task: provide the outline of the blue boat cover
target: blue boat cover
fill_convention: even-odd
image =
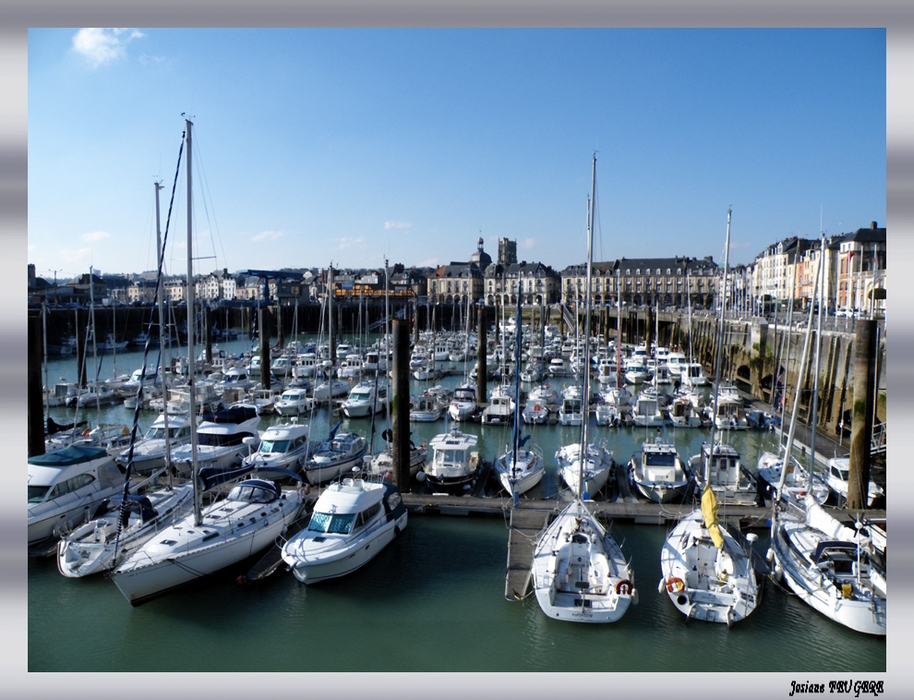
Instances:
[[[68,466],[85,462],[101,458],[108,454],[104,448],[82,445],[71,445],[63,448],[29,458],[27,463],[40,466]]]

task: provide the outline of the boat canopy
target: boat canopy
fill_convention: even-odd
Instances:
[[[102,448],[83,445],[71,445],[63,448],[29,458],[28,463],[32,465],[48,467],[65,467],[101,458],[107,455],[106,449]]]

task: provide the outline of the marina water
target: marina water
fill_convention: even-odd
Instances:
[[[639,600],[619,622],[609,625],[570,624],[545,618],[532,594],[520,602],[504,599],[510,499],[501,494],[505,516],[412,514],[405,532],[364,568],[346,577],[307,587],[282,568],[263,580],[241,586],[236,580],[256,562],[255,558],[133,609],[110,580],[100,577],[68,579],[58,573],[54,559],[28,559],[28,670],[35,672],[631,672],[776,672],[874,675],[886,672],[886,638],[861,635],[825,618],[773,582],[767,581],[760,606],[749,618],[732,627],[688,621],[658,589],[661,547],[668,528],[614,521],[611,532],[633,564]],[[547,425],[525,427],[546,457],[547,471],[542,483],[523,497],[565,499],[552,457],[561,444],[577,440],[578,428]],[[656,429],[594,427],[593,439],[605,440],[617,463],[626,463]],[[511,441],[512,427],[462,423],[460,429],[478,434],[481,458],[491,462]],[[775,434],[744,430],[725,436],[753,471],[761,446],[775,444]],[[664,428],[684,460],[697,453],[708,430]],[[127,352],[103,359],[102,379],[112,375],[114,359],[119,374],[141,367],[142,352]],[[49,382],[76,378],[75,357],[51,358],[48,369]],[[119,404],[101,409],[100,422],[131,425],[134,412]],[[444,419],[434,423],[411,423],[411,439],[417,443],[447,429]],[[331,417],[324,407],[311,420],[313,439],[320,439],[340,417]],[[371,433],[371,419],[351,419],[343,425],[368,437]],[[75,408],[52,408],[51,415],[60,423],[74,420]],[[381,450],[384,419],[377,419],[372,451]],[[250,349],[245,340],[220,345],[230,354]],[[767,552],[768,530],[758,528],[757,552]],[[157,416],[145,410],[140,415],[140,435]],[[436,382],[454,387],[465,379],[458,374]],[[272,414],[261,419],[261,430],[281,418]],[[82,409],[81,420],[96,421],[95,411]],[[766,523],[771,511],[759,508],[760,523]],[[424,388],[412,381],[413,394]]]

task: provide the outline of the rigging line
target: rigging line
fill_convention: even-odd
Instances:
[[[142,394],[145,380],[151,337],[148,333],[144,349],[140,380],[137,389],[133,420],[131,431],[127,463],[125,469],[125,480],[118,520],[118,526],[115,537],[115,558],[117,553],[129,491],[135,444],[139,425],[139,413],[142,402]],[[164,253],[166,246],[168,223],[162,240],[162,249],[158,253],[158,262],[155,293],[157,299],[162,281],[162,271],[164,263]],[[182,134],[168,215],[168,221],[170,221],[175,192],[177,188],[181,161],[186,135],[183,131]],[[164,367],[162,367],[162,374],[164,379]]]
[[[215,238],[219,239],[219,243],[222,250],[222,261],[226,260],[224,245],[219,232],[218,225],[215,220],[215,211],[210,212],[212,199],[204,166],[199,141],[199,135],[194,141],[195,161],[198,171],[198,177],[203,181],[203,197],[200,198],[202,202],[208,229],[211,233],[209,237],[214,259],[218,259],[215,247]],[[195,225],[195,233],[200,227]],[[205,259],[199,256],[195,259]],[[212,233],[215,231],[215,237]]]

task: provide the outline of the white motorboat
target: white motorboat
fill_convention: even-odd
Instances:
[[[56,541],[61,535],[93,517],[104,500],[120,493],[124,487],[124,475],[118,468],[113,457],[103,448],[80,445],[72,445],[28,459],[28,509],[27,524],[29,549],[39,549]]]
[[[828,499],[829,491],[827,484],[816,475],[811,480],[808,471],[792,456],[788,461],[786,475],[782,475],[784,467],[784,457],[762,449],[757,464],[757,476],[768,500],[777,500],[782,499],[794,507],[801,508],[808,491],[812,494],[818,503],[823,504]],[[780,486],[780,498],[775,497]]]
[[[152,488],[129,494],[126,501],[120,496],[109,499],[103,511],[97,514],[95,519],[79,527],[58,541],[57,562],[60,573],[68,578],[79,578],[102,572],[113,568],[146,542],[179,517],[183,517],[192,507],[193,485],[188,482],[177,485]]]
[[[635,454],[631,460],[629,473],[633,484],[641,494],[649,500],[658,503],[664,503],[683,499],[686,495],[691,482],[691,476],[685,468],[674,445],[663,441],[659,435],[653,442],[643,442],[641,451]]]
[[[313,390],[313,398],[318,401],[321,400],[326,400],[339,397],[348,394],[351,387],[350,383],[337,379],[329,379],[315,386]]]
[[[292,422],[274,425],[267,428],[260,437],[258,448],[243,460],[243,466],[267,478],[280,478],[282,473],[271,471],[277,469],[295,473],[299,473],[309,454],[309,425],[305,423],[297,423],[294,418]]]
[[[681,385],[686,388],[691,388],[707,386],[711,383],[709,379],[704,373],[701,363],[689,362],[681,366],[680,377]]]
[[[686,395],[680,395],[673,398],[668,410],[668,416],[673,426],[679,428],[694,428],[701,427],[703,421],[691,400]]]
[[[476,400],[476,384],[466,383],[455,388],[453,397],[448,407],[448,415],[453,421],[470,420],[478,413],[478,406]]]
[[[219,394],[235,391],[238,392],[246,392],[256,386],[256,381],[250,376],[246,367],[235,366],[224,368],[222,372],[222,377],[220,381],[215,384],[215,391]]]
[[[283,561],[288,565],[296,579],[305,584],[312,584],[350,574],[365,565],[389,544],[406,528],[408,517],[399,489],[390,482],[370,482],[360,479],[347,478],[329,485],[323,491],[315,504],[308,526],[283,544],[281,554]]]
[[[480,466],[480,455],[475,449],[478,439],[477,435],[460,432],[455,424],[449,432],[438,434],[428,442],[432,452],[432,457],[418,477],[427,481],[431,490],[461,494],[469,488],[478,474]]]
[[[738,394],[721,394],[718,399],[716,412],[713,408],[713,404],[709,406],[709,410],[718,430],[745,430],[749,428],[749,423],[746,414],[746,408],[742,399]]]
[[[576,498],[549,524],[534,547],[532,573],[534,592],[540,608],[548,617],[566,621],[592,623],[611,623],[619,620],[638,597],[633,584],[633,571],[618,545],[580,499]]]
[[[569,426],[580,426],[584,418],[583,392],[580,385],[572,385],[564,389],[562,393],[562,400],[558,412],[558,421],[560,425]]]
[[[124,450],[116,457],[118,464],[126,468],[128,458],[132,457],[132,472],[139,474],[149,474],[165,466],[166,441],[170,450],[174,450],[181,446],[190,442],[193,420],[188,413],[168,413],[166,430],[166,415],[160,415],[149,428],[142,439],[138,440],[133,447],[132,456],[129,448]]]
[[[660,407],[660,403],[656,394],[652,395],[646,394],[643,391],[637,398],[631,412],[631,417],[635,425],[643,427],[662,427],[664,423],[664,417]]]
[[[503,425],[510,424],[513,420],[515,408],[514,391],[507,385],[502,384],[497,386],[491,391],[488,404],[483,410],[481,416],[481,422],[484,424],[492,424]]]
[[[350,473],[354,467],[361,468],[363,458],[367,451],[368,445],[364,437],[352,432],[337,433],[339,423],[331,432],[328,440],[320,443],[305,462],[303,470],[308,481],[313,485],[324,483]]]
[[[412,399],[409,410],[409,420],[413,422],[434,422],[440,419],[444,412],[444,408],[438,397],[425,393]]]
[[[739,453],[730,445],[719,442],[714,444],[713,451],[709,443],[704,442],[698,455],[693,456],[689,461],[689,466],[698,486],[703,490],[705,483],[710,484],[719,503],[727,505],[758,505],[759,498],[756,477],[742,465]]]
[[[843,525],[814,500],[810,493],[805,500],[805,513],[799,516],[778,512],[772,522],[768,559],[774,568],[775,578],[786,583],[790,590],[819,613],[855,631],[873,635],[886,635],[886,577],[885,560],[873,545],[868,529],[864,527],[855,530]]]
[[[663,544],[660,560],[662,576],[658,586],[660,592],[666,591],[676,608],[688,618],[730,625],[744,619],[754,611],[760,602],[762,587],[757,577],[751,558],[751,544],[758,537],[750,533],[744,542],[736,538],[717,519],[717,502],[712,489],[706,486],[702,495],[701,508],[693,511],[674,526]]]
[[[847,501],[850,473],[850,457],[834,457],[827,460],[826,483],[841,506]],[[867,496],[867,504],[870,508],[879,499],[884,498],[886,492],[872,480],[868,483]]]
[[[393,465],[392,449],[388,448],[374,456],[365,463],[365,472],[369,475],[386,479],[392,477]],[[427,448],[425,443],[418,446],[411,443],[409,453],[409,474],[411,478],[416,476],[425,464],[427,459]]]
[[[195,456],[190,442],[174,448],[171,452],[171,460],[180,476],[190,477],[194,460],[201,469],[206,468],[213,470],[231,470],[240,465],[256,446],[259,441],[258,427],[260,416],[255,407],[247,406],[234,406],[215,413],[202,414],[200,423],[196,426],[197,438]]]
[[[307,388],[288,387],[282,393],[274,405],[274,409],[279,415],[286,416],[297,416],[304,412],[309,411],[314,407],[314,400],[308,394]]]
[[[521,413],[522,419],[525,424],[544,424],[548,422],[551,414],[550,409],[546,404],[530,399],[528,399]]]
[[[383,413],[385,409],[387,392],[386,384],[380,383],[376,384],[372,381],[364,381],[355,385],[350,391],[347,398],[342,404],[342,409],[345,415],[350,418],[361,417],[367,417],[377,413]]]

